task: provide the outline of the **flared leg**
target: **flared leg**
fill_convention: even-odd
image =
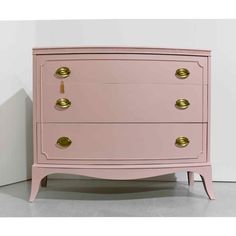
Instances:
[[[31,193],[29,201],[32,202],[34,201],[36,197],[39,190],[39,189],[41,182],[41,181],[45,176],[44,172],[39,168],[32,167],[32,176],[31,189]]]

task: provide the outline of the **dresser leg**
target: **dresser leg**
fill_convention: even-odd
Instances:
[[[206,167],[201,171],[200,175],[203,182],[204,187],[207,194],[209,198],[209,199],[214,200],[215,198],[214,192],[213,189],[212,177],[212,173],[211,166],[207,167]]]
[[[189,186],[193,186],[194,184],[194,172],[188,171],[187,174],[188,180],[188,184]]]
[[[40,184],[40,180],[32,177],[31,189],[31,193],[29,201],[32,202],[34,201],[37,195],[39,188]]]
[[[47,187],[47,176],[45,176],[41,181],[41,187]]]
[[[37,195],[40,185],[41,181],[45,176],[44,172],[40,169],[38,168],[32,167],[32,176],[31,189],[31,193],[29,201],[32,202],[34,201]]]

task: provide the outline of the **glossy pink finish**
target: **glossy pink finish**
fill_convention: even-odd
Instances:
[[[111,47],[106,48],[92,47],[88,48],[62,48],[34,49],[34,161],[30,202],[35,199],[40,185],[46,186],[46,176],[53,173],[61,173],[76,174],[99,178],[112,179],[137,179],[184,171],[188,172],[189,185],[192,185],[194,180],[193,176],[194,172],[201,175],[210,200],[214,198],[212,187],[211,172],[211,166],[209,157],[210,77],[210,52],[205,50],[143,48],[127,48]],[[55,77],[55,70],[62,66],[68,66],[71,70],[71,75],[64,80],[65,94],[60,94],[59,88],[61,80]],[[63,97],[70,99],[73,104],[66,110],[55,109],[56,100]],[[65,149],[58,148],[55,141],[62,136],[68,136],[72,141],[71,146]],[[175,146],[175,139],[180,136],[187,136],[191,142],[186,148],[179,148]],[[175,106],[175,101],[180,98],[189,99],[190,105],[186,110],[178,110]],[[179,68],[187,68],[190,72],[190,76],[183,80],[176,78],[175,71]]]

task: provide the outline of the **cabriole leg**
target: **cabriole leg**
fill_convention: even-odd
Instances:
[[[46,177],[45,176],[45,175],[41,169],[40,168],[32,167],[32,176],[31,189],[31,193],[29,201],[32,202],[36,199],[35,198],[37,195],[40,185],[42,178]]]

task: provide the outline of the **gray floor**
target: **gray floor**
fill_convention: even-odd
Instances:
[[[196,182],[193,188],[189,188],[186,182],[168,182],[146,181],[116,181],[94,180],[54,180],[52,179],[48,181],[48,188],[41,188],[35,203],[29,203],[28,200],[30,189],[30,181],[22,182],[2,187],[0,187],[0,216],[6,217],[11,216],[30,216],[39,217],[43,216],[47,217],[54,216],[92,216],[96,217],[103,216],[121,216],[125,217],[130,216],[203,216],[236,216],[236,183],[214,183],[214,187],[217,199],[212,201],[208,200],[201,182]]]

